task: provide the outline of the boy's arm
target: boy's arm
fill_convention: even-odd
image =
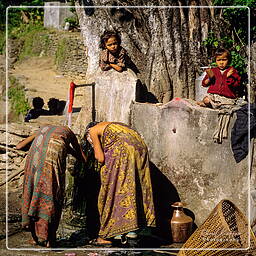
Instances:
[[[241,78],[238,73],[234,68],[231,68],[228,72],[227,74],[226,83],[229,86],[236,87],[240,86]]]
[[[115,69],[116,71],[121,72],[123,71],[126,65],[125,61],[126,57],[126,50],[123,48],[122,48],[118,57],[117,59],[116,57],[115,63],[110,63],[111,67]]]
[[[206,72],[206,74],[202,82],[202,86],[205,87],[209,86],[212,81],[214,81],[215,76],[213,71],[211,70],[213,69],[207,69]]]
[[[123,71],[123,67],[122,67],[117,64],[110,63],[109,65],[117,71],[119,72]]]

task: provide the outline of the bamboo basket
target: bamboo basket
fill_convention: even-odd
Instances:
[[[230,256],[237,255],[241,256],[250,254],[247,253],[256,253],[256,240],[254,235],[247,222],[245,217],[239,209],[229,200],[221,200],[205,221],[189,238],[180,250],[178,256],[202,256],[206,255],[209,256],[216,255],[221,256],[226,255]],[[248,234],[250,231],[250,241]]]

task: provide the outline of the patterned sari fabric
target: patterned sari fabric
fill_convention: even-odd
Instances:
[[[66,163],[67,147],[70,144],[71,132],[67,127],[46,126],[39,131],[32,144],[28,154],[25,166],[22,207],[22,226],[24,227],[32,223],[35,225],[35,231],[37,238],[47,241],[51,235],[56,233],[58,226],[61,214],[63,198],[64,196],[65,174]]]
[[[109,238],[148,226],[155,227],[155,214],[153,202],[152,187],[151,182],[147,147],[141,137],[136,131],[121,123],[111,123],[106,127],[102,138],[102,142],[105,158],[105,162],[101,169],[101,187],[99,195],[98,205],[101,223],[101,228],[98,236],[104,238]]]

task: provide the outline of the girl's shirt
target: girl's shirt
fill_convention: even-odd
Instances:
[[[111,69],[110,63],[115,64],[119,66],[124,68],[126,65],[126,59],[127,53],[125,49],[120,46],[120,47],[119,51],[113,54],[109,50],[105,49],[101,51],[100,56],[99,65],[102,71],[106,71],[110,69]]]
[[[236,87],[240,86],[240,81],[241,79],[237,71],[232,67],[227,68],[224,72],[220,72],[222,71],[218,67],[214,68],[211,69],[214,73],[214,78],[210,80],[210,83],[206,85],[204,80],[208,79],[208,75],[205,76],[202,82],[202,86],[207,87],[205,86],[209,86],[208,93],[216,94],[227,97],[228,98],[237,98],[235,91]],[[232,68],[234,69],[234,70],[233,74],[228,77],[227,76],[228,71]]]

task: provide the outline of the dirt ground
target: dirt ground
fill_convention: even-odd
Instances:
[[[72,79],[68,77],[62,75],[55,70],[54,62],[52,58],[48,57],[32,57],[22,62],[15,65],[15,69],[11,70],[11,74],[18,78],[21,83],[25,86],[26,94],[30,100],[31,99],[38,96],[44,99],[46,109],[47,107],[47,103],[49,99],[53,97],[62,100],[66,100],[69,90],[69,86]],[[75,92],[74,108],[81,106],[82,98],[82,88],[77,88]],[[74,80],[75,84],[80,84],[85,83],[85,80]]]

